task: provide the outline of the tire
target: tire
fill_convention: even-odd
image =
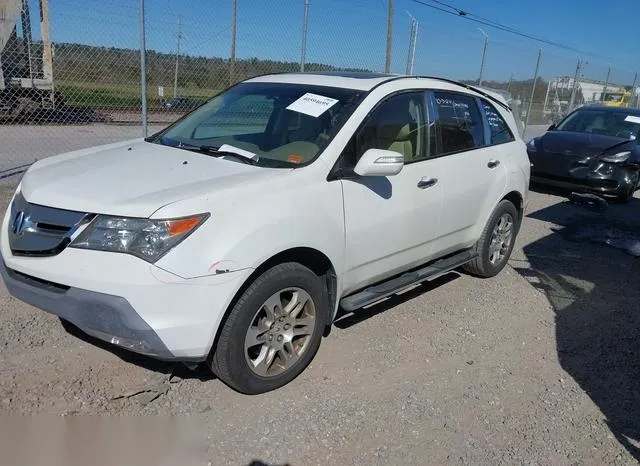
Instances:
[[[630,176],[632,181],[630,186],[623,192],[616,197],[616,200],[621,203],[626,203],[630,202],[633,197],[636,190],[640,181],[640,171],[637,171]]]
[[[279,388],[289,383],[305,370],[316,354],[322,338],[329,309],[327,288],[324,280],[309,269],[297,263],[282,263],[267,270],[255,279],[245,290],[232,308],[224,322],[211,357],[211,368],[218,378],[236,391],[247,394],[259,394]]]
[[[507,263],[511,254],[519,228],[519,217],[518,212],[513,203],[507,200],[502,200],[495,208],[474,248],[478,255],[475,259],[464,265],[463,269],[467,272],[478,277],[487,278],[497,275],[504,267]],[[509,236],[508,244],[500,248],[501,255],[496,262],[492,262],[492,240],[494,237],[494,231],[499,223],[505,217],[511,221],[511,232]]]

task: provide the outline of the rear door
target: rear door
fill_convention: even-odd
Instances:
[[[486,117],[489,109],[484,108],[485,101],[467,93],[435,90],[430,94],[434,110],[436,131],[438,136],[437,157],[442,160],[442,177],[443,211],[440,222],[439,240],[434,246],[441,254],[469,246],[476,240],[478,224],[483,224],[505,189],[507,178],[507,164],[508,150],[500,147],[503,142],[511,142],[514,138],[505,122],[501,121],[507,131],[498,133],[502,128],[495,128],[501,123],[494,119],[500,116],[494,108],[491,114],[492,123],[488,123]]]
[[[377,176],[362,177],[345,175],[341,178],[343,192],[346,235],[344,289],[346,293],[384,279],[430,259],[433,254],[433,241],[437,238],[441,203],[440,164],[428,158],[435,145],[433,126],[426,104],[426,92],[422,90],[398,92],[382,100],[365,119],[342,156],[342,172],[348,173],[367,149],[374,148],[396,151],[404,155],[405,164],[399,174],[387,177]]]

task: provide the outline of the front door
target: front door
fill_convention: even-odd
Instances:
[[[405,165],[398,175],[386,177],[347,177],[342,179],[346,233],[344,293],[348,293],[396,274],[430,259],[433,253],[433,241],[437,236],[441,202],[440,164],[428,160],[430,151],[435,147],[435,141],[426,104],[426,93],[422,91],[411,91],[392,95],[381,102],[368,117],[354,137],[343,155],[352,168],[363,153],[370,148],[376,148],[396,151],[404,155]]]

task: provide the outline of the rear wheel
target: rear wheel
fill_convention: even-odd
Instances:
[[[230,312],[222,328],[211,362],[214,373],[224,382],[238,391],[249,394],[258,394],[279,388],[293,380],[307,367],[318,350],[325,326],[328,307],[327,291],[324,281],[309,269],[297,263],[285,263],[277,265],[260,275],[243,293]]]
[[[474,248],[478,255],[474,260],[466,264],[462,268],[473,275],[487,278],[497,275],[504,267],[508,261],[513,248],[518,227],[518,213],[516,208],[513,203],[507,200],[502,200],[497,206],[491,216]]]

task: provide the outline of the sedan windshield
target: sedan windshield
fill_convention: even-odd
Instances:
[[[622,110],[618,111],[613,111],[606,109],[581,109],[568,116],[565,120],[558,125],[557,130],[604,135],[640,141],[640,115]]]
[[[150,140],[157,143],[193,150],[212,156],[227,156],[237,154],[229,160],[240,161],[242,157],[251,158],[253,165],[275,167],[294,167],[311,163],[329,143],[364,96],[364,92],[358,90],[284,83],[240,83],[215,97]]]

